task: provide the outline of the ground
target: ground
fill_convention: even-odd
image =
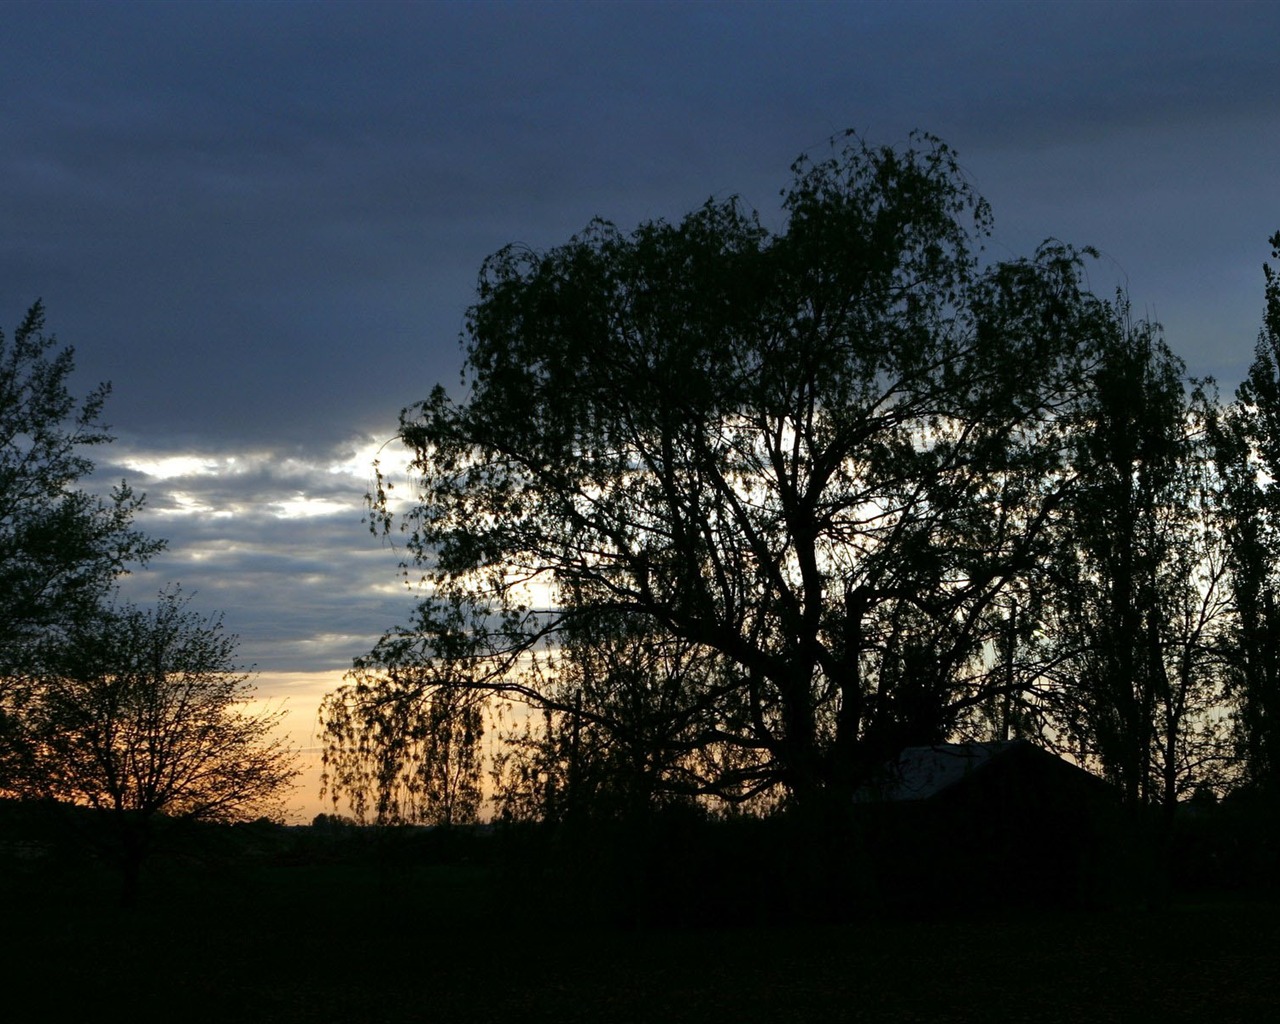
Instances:
[[[1280,1009],[1280,924],[1271,902],[1239,895],[1177,900],[1167,907],[812,927],[627,929],[578,924],[515,885],[497,883],[487,870],[469,865],[259,864],[155,875],[137,908],[123,910],[92,870],[58,886],[40,867],[11,870],[0,887],[6,905],[0,970],[13,1023],[72,1021],[123,1007],[133,1021],[357,1022],[548,1021],[634,1022],[853,1021],[1261,1021]]]

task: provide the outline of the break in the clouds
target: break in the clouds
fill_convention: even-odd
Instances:
[[[51,328],[75,347],[84,387],[108,378],[115,387],[107,412],[121,439],[99,457],[101,482],[124,477],[150,497],[142,524],[171,547],[125,588],[139,598],[176,579],[241,635],[244,658],[271,672],[338,671],[408,610],[391,551],[360,524],[370,473],[366,441],[390,435],[399,408],[459,379],[459,334],[483,258],[508,242],[551,247],[603,214],[625,228],[647,218],[676,218],[711,196],[739,195],[774,227],[790,161],[848,127],[877,143],[900,143],[917,127],[944,137],[996,213],[991,256],[1027,255],[1047,235],[1101,249],[1089,279],[1102,295],[1126,286],[1138,313],[1157,317],[1194,374],[1215,373],[1229,390],[1244,373],[1259,326],[1266,238],[1280,226],[1280,80],[1275,73],[1280,6],[1266,3],[241,3],[3,4],[0,16],[0,317],[8,330],[37,296],[45,299]]]
[[[241,659],[264,673],[341,672],[370,648],[382,631],[405,617],[411,601],[398,567],[403,552],[395,549],[395,537],[381,540],[371,534],[363,520],[373,457],[380,457],[394,473],[398,452],[371,441],[343,444],[315,459],[271,450],[233,450],[182,453],[120,440],[99,460],[97,480],[125,479],[147,499],[137,523],[169,546],[146,568],[135,571],[123,582],[123,596],[143,604],[170,583],[183,583],[200,611],[223,611],[228,628],[241,638]]]

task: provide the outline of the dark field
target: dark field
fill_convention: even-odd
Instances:
[[[951,1021],[1270,1021],[1280,1006],[1280,926],[1272,904],[1237,896],[1175,901],[1162,909],[1012,915],[803,927],[635,929],[580,925],[517,884],[495,882],[488,869],[465,865],[259,864],[153,871],[136,908],[116,906],[109,874],[95,865],[74,874],[8,864],[4,881],[4,947],[0,955],[8,1009],[0,1017],[13,1023],[121,1019],[136,1021]]]

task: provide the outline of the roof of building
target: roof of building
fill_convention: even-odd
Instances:
[[[953,743],[905,748],[898,758],[886,765],[878,777],[858,790],[854,799],[859,802],[889,802],[923,800],[931,798],[963,781],[995,760],[1007,757],[1011,752],[1035,750],[1048,757],[1055,756],[1025,740],[987,742]]]

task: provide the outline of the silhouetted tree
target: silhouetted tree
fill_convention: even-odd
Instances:
[[[1271,266],[1264,266],[1265,284],[1264,324],[1255,349],[1255,358],[1233,404],[1225,412],[1217,439],[1218,468],[1223,485],[1226,527],[1230,553],[1231,589],[1235,617],[1228,649],[1231,697],[1235,707],[1236,736],[1246,782],[1272,794],[1280,791],[1280,572],[1280,491],[1275,482],[1280,479],[1280,277]],[[1274,258],[1280,258],[1280,235],[1270,237]]]
[[[742,791],[744,764],[757,784],[781,785],[801,805],[847,796],[871,765],[903,745],[941,739],[966,711],[1008,689],[1010,675],[989,658],[1018,594],[1041,574],[1054,521],[1073,481],[1065,468],[1069,432],[1107,309],[1081,287],[1077,252],[1049,243],[1032,258],[980,268],[976,240],[989,228],[988,208],[964,180],[948,147],[923,135],[908,149],[874,148],[848,136],[827,160],[798,160],[783,201],[787,225],[775,235],[735,200],[710,201],[678,224],[646,223],[627,235],[603,220],[546,254],[509,246],[486,260],[466,331],[468,398],[457,404],[441,389],[402,415],[400,437],[414,454],[415,508],[404,521],[411,556],[429,584],[414,623],[385,637],[369,663],[466,665],[422,681],[519,699],[588,721],[589,701],[569,707],[557,681],[573,623],[605,614],[627,616],[712,669],[663,697],[662,717],[678,730],[662,742],[688,747],[682,768],[698,767],[697,788],[731,797]],[[381,487],[372,500],[376,524],[388,530],[398,522]],[[622,740],[621,719],[602,713],[590,721]],[[605,673],[622,691],[637,685],[630,672]],[[623,691],[600,706],[628,706]]]
[[[47,654],[22,716],[31,746],[31,770],[22,781],[23,794],[82,804],[110,812],[118,834],[127,898],[131,898],[157,816],[205,821],[250,820],[279,810],[279,802],[298,773],[292,748],[274,733],[283,711],[252,710],[253,687],[235,662],[236,638],[224,632],[221,620],[196,616],[177,591],[168,591],[151,610],[129,605],[84,616]]]
[[[142,500],[121,483],[107,498],[96,497],[79,486],[94,466],[85,450],[112,441],[101,412],[109,389],[103,384],[78,401],[68,387],[74,365],[73,350],[44,332],[44,307],[38,302],[30,308],[10,340],[0,333],[0,793],[6,790],[21,769],[25,748],[19,741],[17,713],[25,703],[28,681],[51,637],[100,603],[129,564],[143,561],[163,546],[131,526]]]
[[[1220,637],[1226,626],[1226,553],[1218,519],[1218,490],[1207,429],[1217,407],[1213,395],[1185,380],[1184,364],[1167,348],[1154,324],[1130,320],[1126,301],[1116,304],[1113,333],[1092,376],[1093,394],[1076,439],[1078,484],[1065,525],[1062,578],[1057,591],[1063,609],[1054,629],[1066,665],[1065,683],[1055,697],[1057,727],[1076,739],[1134,804],[1159,803],[1171,814],[1178,799],[1212,774],[1225,756],[1219,719],[1211,712],[1223,702]]]

